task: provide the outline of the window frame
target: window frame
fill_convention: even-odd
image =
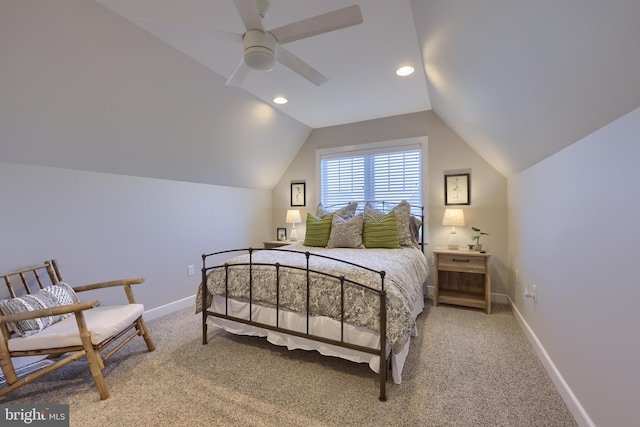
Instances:
[[[321,161],[328,157],[347,157],[351,155],[355,156],[359,154],[370,154],[399,151],[404,147],[407,150],[418,148],[421,150],[420,167],[420,196],[421,204],[424,208],[424,222],[423,231],[426,237],[428,236],[427,221],[428,216],[427,213],[428,190],[426,177],[428,172],[426,159],[427,145],[428,141],[426,136],[419,137],[359,144],[321,148],[316,149],[316,180],[317,184],[316,188],[319,204],[322,200]]]

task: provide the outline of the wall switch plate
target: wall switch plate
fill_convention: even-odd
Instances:
[[[194,274],[194,265],[188,265],[187,272],[188,277],[193,276]]]

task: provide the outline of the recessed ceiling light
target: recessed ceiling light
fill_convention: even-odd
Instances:
[[[286,98],[282,97],[277,97],[273,99],[273,102],[277,104],[285,104],[289,101]]]
[[[404,66],[397,69],[396,73],[397,75],[402,77],[411,75],[414,71],[414,68],[410,66]]]

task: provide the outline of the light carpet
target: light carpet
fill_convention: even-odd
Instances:
[[[149,354],[141,339],[134,340],[106,363],[104,375],[112,397],[101,402],[85,361],[76,362],[14,392],[2,399],[0,403],[69,403],[71,426],[188,426],[209,425],[238,426],[390,426],[576,426],[575,421],[507,306],[495,303],[491,316],[477,310],[446,306],[433,307],[430,302],[418,319],[420,336],[412,341],[401,384],[387,383],[388,402],[378,401],[378,376],[365,364],[358,364],[301,350],[291,351],[272,345],[262,338],[235,336],[210,327],[208,345],[201,345],[201,317],[191,309],[185,309],[147,323],[158,350]]]

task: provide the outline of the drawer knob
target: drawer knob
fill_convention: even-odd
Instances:
[[[457,259],[453,258],[452,261],[455,262],[463,262],[467,263],[471,261],[468,259]]]

